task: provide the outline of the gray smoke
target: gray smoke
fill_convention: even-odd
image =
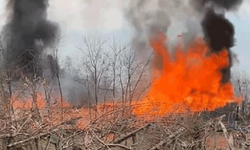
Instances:
[[[127,10],[126,11],[126,16],[128,20],[135,29],[135,35],[133,41],[134,47],[138,54],[138,57],[143,61],[148,58],[151,52],[150,43],[149,45],[150,38],[159,32],[168,33],[168,39],[170,45],[172,42],[170,38],[174,39],[177,38],[177,34],[181,34],[182,31],[184,31],[183,36],[185,44],[190,42],[199,33],[200,27],[199,23],[202,19],[202,15],[193,9],[190,5],[189,0],[154,0],[150,1],[146,0],[131,0]],[[158,62],[154,62],[157,67],[161,66],[160,56],[155,56]],[[173,47],[175,46],[169,45],[169,46]],[[182,26],[178,25],[182,24]]]
[[[227,48],[229,52],[230,66],[221,70],[223,77],[222,82],[226,82],[230,80],[231,57],[231,53],[230,49],[234,44],[234,27],[230,21],[225,18],[225,12],[230,11],[234,11],[238,9],[241,4],[242,4],[243,0],[175,0],[156,0],[152,1],[142,0],[133,0],[130,4],[127,13],[127,17],[129,21],[135,29],[134,45],[136,49],[141,57],[143,59],[150,49],[149,44],[149,40],[155,33],[160,32],[168,33],[174,30],[184,31],[182,37],[186,46],[193,39],[201,34],[201,32],[204,37],[205,42],[206,41],[212,52],[220,52],[223,48]],[[185,25],[185,29],[177,28],[180,27],[175,24],[176,20],[180,22],[177,23]],[[172,37],[168,35],[168,37]]]
[[[48,20],[47,21],[47,16],[48,0],[8,0],[6,8],[8,15],[8,20],[4,28],[4,33],[5,41],[8,46],[6,50],[8,62],[13,64],[19,68],[21,68],[22,73],[29,77],[38,76],[42,77],[44,73],[42,70],[47,66],[55,65],[52,63],[51,56],[47,57],[46,52],[48,51],[52,52],[58,41],[59,33],[59,28],[57,24]],[[50,74],[53,74],[54,70],[50,69]]]

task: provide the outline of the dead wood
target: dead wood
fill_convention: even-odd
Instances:
[[[117,139],[115,139],[113,143],[116,144],[120,143],[125,140],[129,138],[130,137],[134,136],[136,133],[144,129],[145,129],[151,125],[152,124],[148,124],[144,126],[129,133]]]
[[[236,150],[234,146],[232,141],[231,141],[226,128],[225,126],[221,121],[220,119],[218,122],[218,125],[219,123],[223,131],[223,133],[226,139],[228,146],[230,150]]]
[[[181,136],[181,133],[186,129],[184,128],[180,128],[180,129],[176,131],[176,132],[172,134],[168,137],[165,139],[167,140],[161,141],[157,144],[148,150],[156,150],[160,148],[160,147],[164,145],[168,145],[172,143],[174,140],[180,136]]]
[[[166,140],[162,141],[157,144],[148,150],[157,150],[158,149],[165,144],[166,144],[166,141],[164,141]],[[172,142],[172,141],[171,140],[171,142]]]
[[[27,142],[31,141],[37,138],[48,135],[54,132],[58,131],[58,129],[55,129],[55,130],[43,133],[41,133],[37,135],[31,137],[17,142],[9,144],[9,145],[6,146],[10,148],[11,147],[12,147],[23,144]]]

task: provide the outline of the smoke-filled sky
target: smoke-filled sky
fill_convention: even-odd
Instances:
[[[122,8],[126,5],[125,0],[73,0],[69,1],[59,0],[50,0],[50,5],[48,15],[49,19],[59,23],[62,29],[63,40],[60,47],[61,54],[61,58],[62,58],[68,55],[75,57],[81,52],[76,48],[82,46],[82,37],[91,34],[97,34],[103,37],[117,37],[123,39],[128,42],[133,36],[133,32],[132,27],[129,26],[126,20],[123,16]],[[240,68],[238,69],[244,70],[250,73],[250,67],[248,64],[250,57],[250,37],[250,0],[245,0],[239,11],[234,13],[229,13],[225,16],[233,23],[235,27],[236,37],[236,46],[231,49],[237,54],[238,54],[239,64],[234,64],[235,68]],[[3,26],[5,23],[6,15],[5,8],[6,0],[0,0],[0,26]],[[175,28],[168,29],[173,34],[177,34],[182,32],[182,28],[181,25],[176,24]]]

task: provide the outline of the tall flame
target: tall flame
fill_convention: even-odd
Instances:
[[[234,96],[233,87],[231,83],[221,83],[222,75],[220,69],[229,66],[228,52],[226,49],[218,53],[210,53],[209,48],[205,45],[201,39],[195,39],[185,53],[181,47],[182,46],[178,46],[175,53],[175,58],[172,58],[168,50],[164,44],[167,38],[161,34],[157,40],[151,40],[151,45],[156,55],[161,57],[162,67],[160,71],[153,67],[153,73],[152,86],[146,98],[136,103],[136,106],[133,112],[137,115],[146,115],[144,114],[163,116],[169,113],[180,113],[188,110],[192,112],[211,111],[224,106],[228,103],[237,101]]]

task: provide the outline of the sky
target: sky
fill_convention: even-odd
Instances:
[[[121,39],[129,43],[133,36],[133,31],[126,20],[123,15],[123,8],[125,0],[50,0],[50,6],[48,10],[48,18],[60,24],[62,31],[62,41],[59,47],[60,53],[59,57],[63,59],[67,56],[75,57],[79,56],[80,50],[79,52],[78,47],[83,47],[82,37],[93,35],[102,37],[112,39],[113,37]],[[250,35],[250,0],[244,0],[243,4],[238,12],[228,13],[227,18],[233,23],[235,27],[236,37],[237,45],[231,49],[237,54],[238,62],[234,63],[234,69],[242,70],[250,74],[250,65],[247,64],[250,59],[250,38],[248,38]],[[5,24],[6,16],[5,8],[5,4],[7,0],[0,0],[0,28]],[[183,31],[177,31],[181,33]]]

